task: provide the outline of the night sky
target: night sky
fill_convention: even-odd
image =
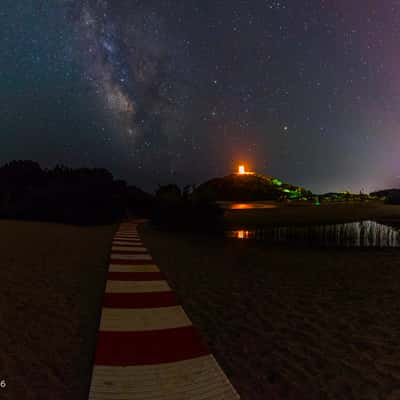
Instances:
[[[252,169],[319,192],[338,190],[366,191],[400,185],[399,157],[400,143],[400,2],[396,0],[186,0],[182,1],[162,0],[0,0],[0,163],[15,159],[34,159],[49,168],[60,162],[69,166],[103,167],[110,169],[116,177],[148,189],[167,183],[191,184],[230,173],[239,161],[245,161]]]

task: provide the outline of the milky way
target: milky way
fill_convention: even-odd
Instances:
[[[110,112],[110,120],[129,148],[133,156],[141,149],[146,148],[146,152],[151,152],[150,148],[154,146],[153,138],[166,135],[167,142],[179,127],[175,123],[181,119],[179,101],[184,92],[183,81],[176,78],[176,60],[171,57],[171,44],[163,27],[163,21],[151,10],[142,10],[138,6],[133,13],[131,4],[120,2],[115,6],[116,2],[100,1],[88,1],[74,6],[75,14],[80,18],[75,22],[80,42],[79,56],[84,65],[86,78],[92,85],[104,107]]]
[[[396,0],[375,1],[278,0],[187,0],[180,2],[169,0],[2,0],[0,7],[0,95],[1,163],[16,158],[32,158],[47,166],[57,163],[107,167],[117,176],[150,189],[167,182],[186,184],[198,183],[210,177],[229,173],[239,161],[247,162],[252,169],[318,191],[347,190],[370,190],[399,185],[398,154],[400,147],[400,88],[398,76],[400,29],[400,7]]]

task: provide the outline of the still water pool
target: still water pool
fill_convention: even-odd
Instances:
[[[263,228],[248,230],[234,230],[225,232],[227,236],[241,240],[253,240],[266,241],[274,243],[284,243],[310,245],[325,246],[354,247],[377,247],[381,248],[392,247],[400,247],[400,229],[384,224],[373,221],[361,221],[351,223],[304,226],[290,226],[267,228]]]

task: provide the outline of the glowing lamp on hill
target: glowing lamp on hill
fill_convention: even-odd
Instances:
[[[246,170],[244,165],[240,165],[238,166],[238,170],[237,174],[240,175],[253,175],[256,173],[247,171]]]

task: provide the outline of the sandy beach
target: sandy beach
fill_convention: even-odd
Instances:
[[[0,378],[6,381],[7,387],[0,390],[0,398],[16,400],[87,399],[102,295],[103,295],[108,256],[114,226],[94,227],[83,228],[58,224],[30,222],[0,221],[0,251],[2,255],[0,271]]]
[[[241,241],[210,235],[181,234],[158,231],[148,224],[139,227],[146,246],[179,298],[190,318],[205,338],[218,361],[243,399],[296,400],[306,399],[395,400],[400,399],[400,307],[398,297],[400,290],[400,249],[374,249],[306,248]],[[87,399],[101,300],[103,293],[109,252],[114,226],[84,228],[57,224],[7,221],[0,221],[0,249],[3,254],[0,271],[0,379],[6,379],[7,385],[2,394],[8,399]],[[297,213],[298,222],[305,221],[310,211]]]
[[[141,229],[146,244],[157,263],[178,295],[188,315],[206,338],[212,351],[243,399],[303,399],[394,400],[400,398],[400,305],[398,297],[400,290],[400,250],[294,248],[206,236],[161,232],[144,225]]]

